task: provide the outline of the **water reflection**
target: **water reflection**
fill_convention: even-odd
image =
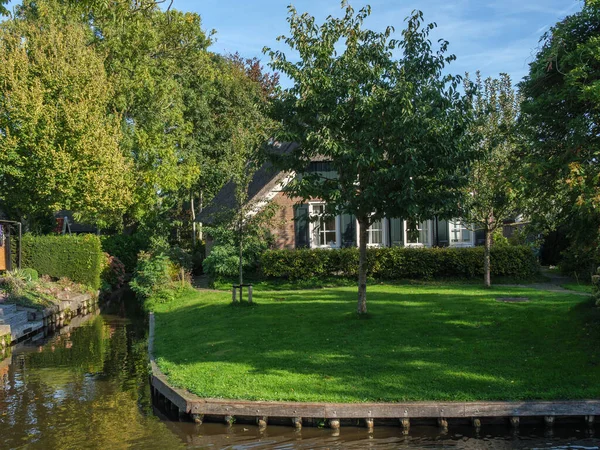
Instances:
[[[2,448],[67,449],[181,448],[183,444],[179,438],[168,430],[167,426],[152,414],[147,379],[147,358],[143,328],[117,317],[96,315],[78,328],[54,337],[42,345],[25,345],[15,349],[0,386],[0,440]]]
[[[555,427],[552,434],[541,424],[522,428],[516,433],[505,426],[485,425],[478,431],[470,426],[451,426],[446,433],[435,427],[412,426],[409,435],[403,435],[401,427],[376,427],[371,434],[364,428],[343,427],[338,434],[326,428],[304,428],[297,433],[292,427],[270,426],[262,432],[254,425],[196,424],[177,421],[152,407],[148,379],[148,364],[146,348],[146,324],[139,320],[129,320],[124,317],[140,317],[139,312],[126,313],[121,307],[117,314],[89,316],[75,321],[57,335],[42,343],[21,345],[13,349],[12,356],[0,362],[0,449],[167,449],[191,448],[204,449],[303,449],[322,448],[337,449],[454,448],[459,449],[600,448],[599,429],[587,429],[583,423]]]

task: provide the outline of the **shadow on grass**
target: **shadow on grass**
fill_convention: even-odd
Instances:
[[[523,289],[531,299],[530,303],[510,304],[495,302],[498,290],[486,291],[473,286],[453,287],[448,289],[380,286],[370,289],[368,302],[371,317],[362,321],[355,312],[355,292],[347,287],[316,291],[256,292],[257,306],[250,308],[231,308],[227,294],[214,294],[163,307],[155,312],[157,323],[156,350],[159,363],[174,383],[205,397],[313,401],[347,401],[571,399],[600,397],[599,311],[586,299]]]

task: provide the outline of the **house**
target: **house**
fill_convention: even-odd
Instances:
[[[269,203],[277,205],[277,212],[270,226],[270,231],[274,238],[276,247],[282,249],[309,248],[333,248],[352,247],[358,245],[357,221],[355,217],[345,214],[333,217],[326,214],[327,205],[323,201],[316,199],[302,203],[297,199],[291,198],[285,194],[284,189],[296,174],[276,170],[268,161],[255,174],[248,188],[248,200],[252,205],[252,211],[257,212]],[[471,231],[459,218],[448,220],[441,220],[434,218],[415,224],[408,219],[398,218],[385,218],[376,222],[369,228],[367,245],[371,247],[388,247],[395,246],[418,247],[470,247],[483,244],[484,238],[483,233]],[[199,214],[197,220],[205,224],[214,224],[225,214],[236,207],[235,186],[231,181],[217,194],[209,206]],[[335,177],[336,173],[332,170],[328,161],[314,159],[307,168],[307,172],[317,172],[324,177]],[[274,151],[284,154],[298,146],[294,143],[275,144]],[[207,254],[212,246],[212,240],[207,236]]]

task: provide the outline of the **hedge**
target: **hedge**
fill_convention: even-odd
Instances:
[[[394,247],[392,248],[369,248],[367,252],[368,276],[375,278],[391,280],[398,279],[430,279],[437,277],[473,278],[483,276],[483,248],[412,248]],[[268,277],[301,280],[334,276],[357,277],[358,271],[359,254],[357,247],[343,249],[318,249],[270,250],[263,253],[260,264],[263,275]],[[527,246],[505,246],[491,249],[491,267],[492,275],[509,276],[520,278],[527,278],[536,274],[539,269],[538,261],[532,249]]]
[[[133,273],[137,264],[138,258],[138,254],[142,251],[147,251],[150,246],[150,241],[147,235],[139,233],[137,233],[130,235],[123,235],[101,236],[101,244],[104,251],[110,255],[118,258],[124,265],[127,273]]]
[[[105,257],[102,250],[99,237],[95,235],[69,236],[36,236],[25,234],[22,238],[22,267],[35,269],[41,274],[56,278],[66,277],[75,282],[87,285],[94,289],[99,289],[101,282],[101,274],[104,267]]]

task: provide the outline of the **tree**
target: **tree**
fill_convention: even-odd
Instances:
[[[83,25],[68,18],[57,2],[25,2],[14,19],[3,22],[0,26],[0,184],[0,198],[6,211],[34,227],[59,209],[71,209],[86,222],[105,226],[119,223],[123,213],[131,203],[130,165],[119,147],[120,133],[119,116],[109,108],[113,87],[104,69],[104,58],[90,46],[91,34]],[[27,17],[29,7],[35,7],[38,13],[34,16]]]
[[[483,81],[478,72],[475,84],[467,78],[465,82],[465,89],[476,93],[473,103],[474,117],[471,132],[475,139],[474,145],[479,149],[479,156],[472,164],[469,176],[469,183],[465,188],[460,215],[466,226],[474,225],[474,229],[483,229],[485,235],[484,258],[484,283],[487,288],[491,286],[490,256],[493,232],[503,225],[503,220],[518,211],[521,197],[516,186],[519,182],[516,172],[515,161],[518,143],[516,130],[520,98],[515,94],[509,75],[501,74],[499,79],[489,78]]]
[[[330,17],[320,26],[310,14],[298,14],[293,7],[288,8],[291,36],[279,38],[300,55],[298,62],[289,61],[283,52],[265,49],[271,58],[271,67],[289,77],[294,85],[283,92],[276,113],[288,133],[286,137],[298,141],[301,145],[289,155],[277,161],[283,169],[303,173],[312,158],[328,159],[339,176],[334,179],[323,179],[317,174],[304,174],[289,185],[288,193],[303,199],[319,198],[326,202],[332,214],[346,213],[355,215],[359,224],[360,257],[358,283],[358,314],[366,314],[366,249],[369,225],[385,216],[422,220],[436,215],[447,216],[457,206],[460,190],[466,181],[469,160],[473,151],[466,141],[465,130],[469,122],[468,100],[458,92],[460,77],[443,74],[444,69],[455,57],[447,54],[448,41],[440,41],[438,49],[433,48],[428,36],[435,24],[422,27],[423,15],[416,10],[408,19],[401,40],[390,39],[394,28],[389,27],[382,33],[363,28],[363,23],[370,13],[370,7],[364,7],[355,15],[353,8],[343,1],[343,18]],[[400,50],[401,59],[394,59],[394,50]]]
[[[549,30],[541,39],[541,47],[530,67],[529,73],[519,85],[523,99],[520,119],[526,139],[522,153],[522,162],[525,168],[527,195],[531,200],[530,213],[539,218],[549,218],[549,226],[555,229],[558,223],[568,224],[573,245],[571,250],[585,257],[588,275],[592,266],[600,260],[600,184],[598,180],[600,153],[600,47],[600,2],[588,0],[580,12],[567,17]]]

